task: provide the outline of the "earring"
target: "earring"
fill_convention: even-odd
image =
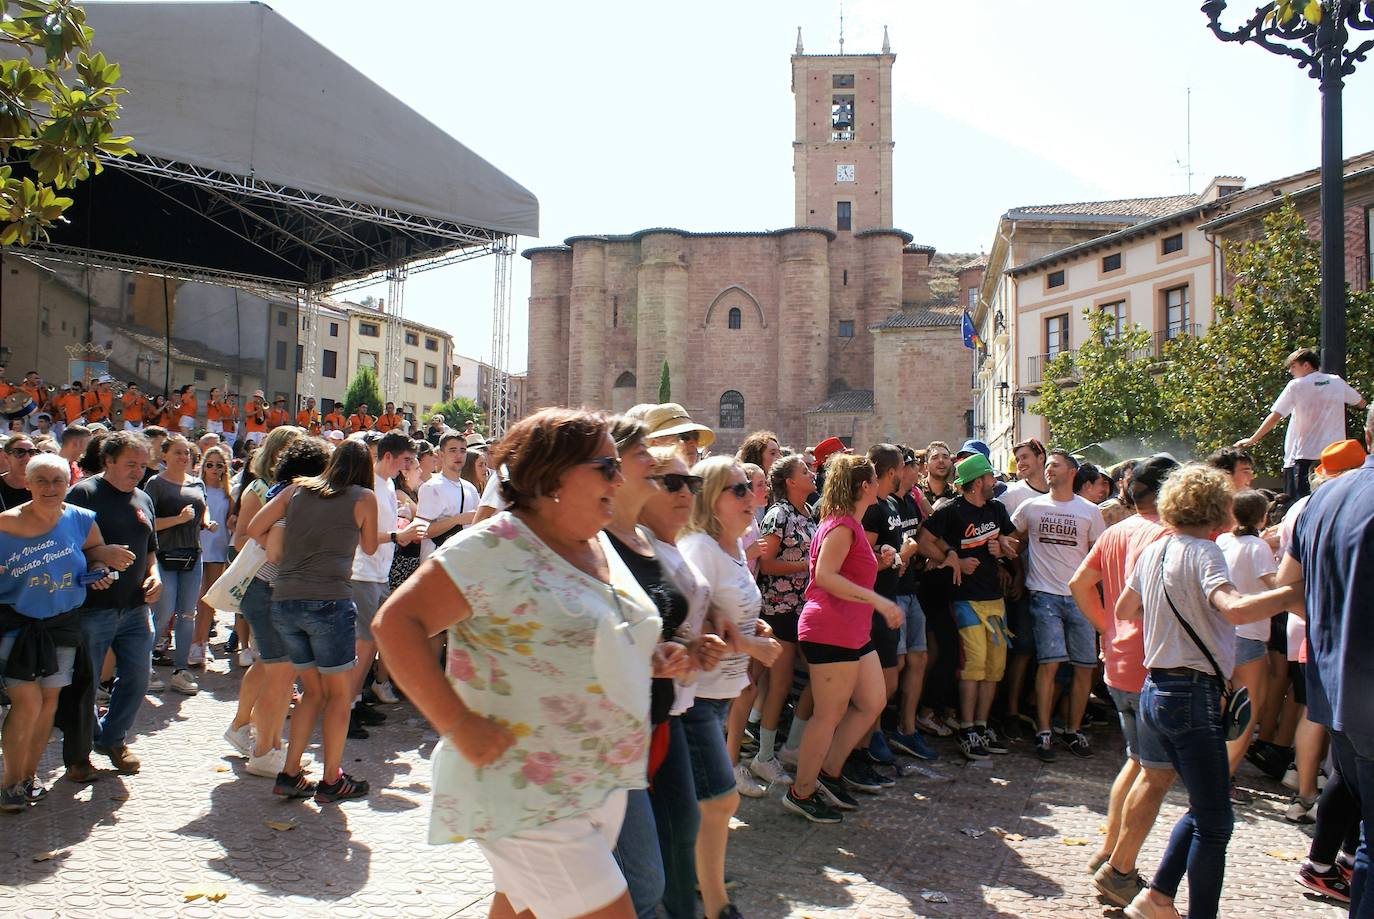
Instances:
[[[560,503],[559,495],[556,493],[550,496],[554,503]]]

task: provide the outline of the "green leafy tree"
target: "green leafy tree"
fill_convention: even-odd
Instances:
[[[1320,331],[1320,249],[1295,207],[1289,201],[1264,219],[1262,237],[1226,247],[1226,265],[1236,279],[1229,295],[1215,298],[1215,321],[1202,338],[1182,338],[1170,344],[1163,387],[1178,436],[1204,454],[1252,434],[1290,378],[1283,365],[1286,356],[1299,347],[1317,345]],[[1349,382],[1367,396],[1374,376],[1374,294],[1363,292],[1347,295]],[[1282,465],[1283,430],[1277,430],[1251,450],[1260,471],[1277,474]]]
[[[426,422],[435,414],[442,414],[449,426],[461,430],[468,421],[472,421],[477,428],[485,433],[486,429],[483,423],[483,416],[479,406],[475,400],[464,396],[458,396],[444,402],[436,403],[424,415],[422,420]]]
[[[670,371],[668,362],[664,360],[661,369],[658,393],[658,400],[660,404],[670,402],[671,400],[671,382]]]
[[[370,413],[375,414],[384,405],[376,372],[371,367],[360,367],[351,380],[344,399],[344,413],[350,416],[360,404],[368,404]]]
[[[0,167],[0,245],[26,244],[47,238],[47,228],[59,221],[73,200],[61,193],[102,170],[98,155],[124,156],[133,154],[132,137],[115,135],[114,124],[118,116],[120,66],[92,51],[92,30],[85,25],[86,13],[69,0],[3,0],[0,39],[10,52],[10,59],[0,60],[0,154],[7,164]],[[27,174],[15,177],[13,162],[24,162]]]
[[[1062,354],[1048,364],[1038,401],[1030,409],[1046,417],[1054,443],[1074,448],[1121,439],[1147,442],[1166,428],[1168,418],[1161,393],[1153,373],[1150,333],[1135,324],[1116,336],[1113,317],[1103,311],[1084,310],[1090,329],[1087,339],[1076,352]]]

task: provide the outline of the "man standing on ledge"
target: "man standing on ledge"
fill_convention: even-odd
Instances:
[[[1318,355],[1312,348],[1301,348],[1289,355],[1284,364],[1292,377],[1255,433],[1235,443],[1237,450],[1254,446],[1287,416],[1293,415],[1285,436],[1284,469],[1285,492],[1293,498],[1301,497],[1310,493],[1309,475],[1326,446],[1345,439],[1345,405],[1364,407],[1365,399],[1340,377],[1320,371]]]

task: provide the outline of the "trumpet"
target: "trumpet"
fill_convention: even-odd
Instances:
[[[43,385],[42,390],[45,394],[50,397],[58,391],[58,387],[54,384],[49,383]]]

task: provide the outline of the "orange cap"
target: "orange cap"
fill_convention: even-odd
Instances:
[[[1314,473],[1328,477],[1360,467],[1364,462],[1367,454],[1358,440],[1348,439],[1330,445],[1322,451],[1320,464]]]

